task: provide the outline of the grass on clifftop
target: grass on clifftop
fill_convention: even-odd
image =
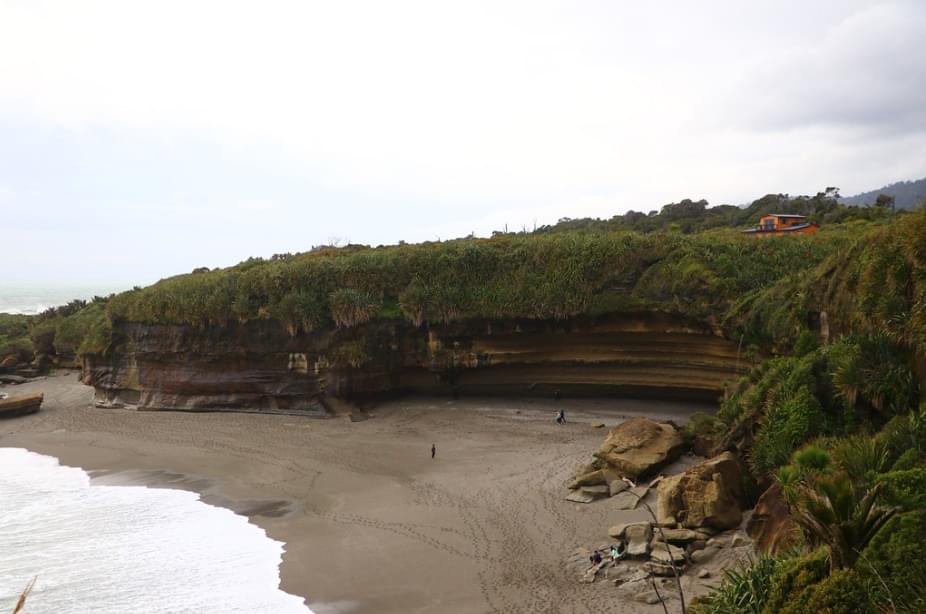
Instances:
[[[697,319],[722,316],[733,301],[816,265],[853,242],[851,234],[837,228],[829,232],[797,240],[757,241],[730,229],[697,234],[612,232],[565,232],[542,235],[520,235],[379,248],[350,248],[316,252],[268,261],[251,260],[231,268],[168,278],[150,287],[118,295],[109,304],[112,319],[141,322],[202,325],[221,324],[231,320],[275,319],[292,330],[310,331],[330,325],[348,326],[387,316],[398,307],[402,317],[415,324],[440,323],[471,318],[564,318],[576,315],[638,308],[661,309]]]

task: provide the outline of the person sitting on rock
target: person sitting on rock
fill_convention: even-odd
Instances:
[[[602,561],[602,557],[599,551],[595,550],[590,557],[590,561],[593,566],[600,564]]]
[[[623,542],[618,542],[618,545],[610,545],[610,554],[613,560],[616,561],[620,560],[625,554],[626,550],[623,546]]]

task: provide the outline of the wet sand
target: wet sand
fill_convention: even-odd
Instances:
[[[711,408],[691,403],[629,400],[399,399],[375,407],[368,421],[352,423],[345,418],[316,419],[291,416],[224,413],[138,412],[92,407],[92,391],[70,373],[0,390],[9,393],[43,391],[46,400],[39,414],[0,421],[0,446],[21,447],[60,458],[63,464],[83,467],[101,483],[183,488],[201,492],[205,501],[241,512],[287,546],[280,577],[283,590],[303,596],[315,613],[344,612],[358,613],[491,612],[510,613],[661,612],[663,608],[623,600],[609,582],[581,585],[563,562],[576,548],[607,542],[607,529],[621,518],[606,501],[585,505],[566,502],[564,484],[601,442],[607,432],[594,424],[614,425],[637,414],[684,423],[692,412]],[[565,408],[568,424],[559,427],[553,420],[556,408]],[[431,443],[437,446],[437,458],[430,459]]]

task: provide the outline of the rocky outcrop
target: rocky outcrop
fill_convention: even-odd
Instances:
[[[44,398],[42,393],[31,394],[0,397],[0,418],[14,417],[37,412],[39,410]]]
[[[131,408],[204,410],[231,409],[305,411],[318,410],[322,395],[355,399],[406,392],[440,395],[516,394],[520,396],[645,395],[715,399],[730,378],[749,365],[736,363],[736,345],[714,334],[709,326],[693,324],[658,313],[634,313],[560,320],[479,320],[416,327],[403,320],[380,320],[350,328],[328,328],[311,332],[291,331],[272,319],[199,326],[114,322],[110,347],[104,352],[85,356],[83,380],[97,389],[97,403]]]
[[[625,421],[610,431],[607,438],[595,455],[599,459],[623,475],[633,479],[647,476],[677,459],[684,450],[684,442],[677,429],[672,424],[656,422],[647,418],[640,417]]]
[[[657,516],[660,524],[673,527],[676,523],[685,528],[696,528],[705,527],[717,530],[729,529],[740,525],[746,498],[745,470],[738,458],[729,451],[688,468],[684,473],[666,478],[659,483],[657,491]]]
[[[799,528],[792,518],[787,504],[782,497],[780,488],[776,482],[764,492],[760,497],[746,526],[746,531],[753,541],[757,549],[772,555],[784,550],[798,542],[798,532]]]

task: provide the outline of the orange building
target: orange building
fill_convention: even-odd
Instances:
[[[807,221],[807,217],[803,215],[791,214],[770,214],[760,218],[758,227],[742,231],[746,234],[750,234],[759,238],[771,236],[780,236],[792,234],[811,234],[816,232],[819,228],[818,224]]]

